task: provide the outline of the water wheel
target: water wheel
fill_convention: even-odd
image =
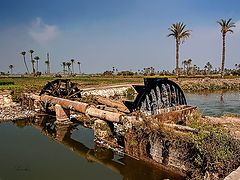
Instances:
[[[46,84],[42,89],[39,95],[48,95],[61,98],[71,99],[73,100],[77,98],[81,98],[81,92],[79,88],[77,87],[77,83],[74,83],[69,80],[71,79],[58,79],[51,81]]]
[[[131,112],[137,110],[141,110],[139,111],[145,112],[150,115],[154,115],[158,114],[159,110],[160,109],[177,106],[181,105],[185,105],[187,104],[186,99],[183,92],[179,86],[174,82],[165,78],[145,78],[144,81],[144,86],[133,86],[138,93],[138,94],[134,101],[133,102],[129,101],[125,101],[125,104]]]

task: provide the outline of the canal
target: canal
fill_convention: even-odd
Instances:
[[[34,123],[23,121],[0,123],[0,180],[17,179],[31,180],[50,179],[102,179],[116,179],[141,180],[145,179],[154,180],[174,179],[178,180],[183,178],[176,174],[164,170],[158,169],[120,153],[114,153],[111,150],[99,147],[94,144],[93,138],[94,138],[92,130],[84,128],[80,125],[76,125],[73,127],[56,127],[52,122],[52,118],[41,117]],[[187,93],[186,97],[189,104],[198,106],[201,112],[205,115],[218,116],[227,113],[240,113],[240,94],[236,92],[219,94],[215,93],[207,94],[193,94]]]

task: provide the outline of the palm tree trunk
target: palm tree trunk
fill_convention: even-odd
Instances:
[[[24,63],[27,70],[28,75],[29,73],[29,71],[28,67],[26,63],[25,55],[23,55]]]
[[[38,60],[35,61],[37,61],[36,64],[36,70],[38,73]]]
[[[32,66],[33,73],[35,76],[35,71],[34,62],[32,56],[32,52],[31,54],[31,58]]]
[[[226,35],[224,32],[222,35],[223,44],[222,49],[222,57],[221,72],[221,76],[223,79],[224,75],[224,71],[225,59],[225,39]]]
[[[179,42],[176,38],[176,78],[178,81],[179,73]]]
[[[81,64],[79,64],[79,74],[81,74]]]
[[[47,74],[48,74],[52,73],[50,71],[50,64],[49,53],[47,53],[47,62],[48,60],[47,69]]]
[[[63,74],[65,75],[66,70],[65,69],[65,65],[63,65]]]
[[[72,62],[72,74],[74,74],[74,66]]]

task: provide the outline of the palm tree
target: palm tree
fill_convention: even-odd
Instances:
[[[11,74],[13,74],[13,70],[14,66],[13,65],[9,65],[9,68],[11,72]]]
[[[79,74],[81,74],[81,63],[78,61],[77,63],[79,67]]]
[[[233,33],[233,30],[231,28],[235,27],[235,23],[231,21],[233,20],[231,18],[227,20],[222,19],[219,21],[216,22],[221,26],[222,40],[222,56],[221,71],[221,76],[223,79],[224,75],[224,71],[225,59],[225,46],[226,36],[227,32]]]
[[[178,80],[179,74],[179,47],[181,42],[183,43],[190,35],[191,30],[185,30],[186,24],[185,26],[182,22],[178,22],[176,23],[171,25],[170,29],[169,27],[170,34],[168,34],[168,37],[173,36],[175,38],[176,42],[176,77]]]
[[[72,74],[74,74],[74,66],[73,65],[75,61],[74,59],[69,60],[71,61],[72,67]]]
[[[47,60],[45,61],[46,67],[46,73],[48,74],[49,61]]]
[[[62,62],[62,64],[61,64],[63,67],[63,73],[65,76],[66,68],[66,62]]]
[[[32,54],[35,52],[33,50],[29,50],[30,55],[31,59],[32,67],[33,73],[35,76],[35,69],[34,65],[35,61],[33,59]]]
[[[68,74],[70,74],[71,70],[70,71],[71,62],[66,62],[66,66],[68,67]]]
[[[186,63],[187,67],[187,75],[189,75],[189,72],[191,68],[192,60],[193,59],[188,59]]]
[[[236,71],[238,68],[238,64],[235,64]]]
[[[181,63],[183,64],[183,69],[185,75],[186,73],[187,60],[185,60]]]
[[[29,74],[29,70],[27,65],[26,62],[26,58],[25,57],[26,53],[27,52],[23,51],[22,50],[21,55],[23,55],[23,58],[26,69],[27,69],[27,73]]]
[[[40,56],[35,56],[34,59],[36,62],[36,70],[38,73],[38,62],[40,58],[38,57]]]
[[[209,75],[211,71],[212,67],[212,66],[210,62],[207,62],[205,66],[207,71],[208,76]]]
[[[47,53],[47,64],[46,62],[47,68],[47,74],[48,74],[52,73],[50,71],[50,62],[49,53]]]

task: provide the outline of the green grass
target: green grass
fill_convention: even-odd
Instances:
[[[11,90],[14,98],[14,100],[18,101],[20,94],[24,92],[28,92],[39,93],[45,84],[49,81],[51,81],[55,79],[59,79],[60,78],[48,77],[41,76],[43,77],[11,77],[5,78],[7,77],[1,78],[0,76],[0,82],[4,82],[2,84],[4,83],[4,85],[0,85],[0,90]],[[80,88],[92,87],[108,85],[117,84],[123,84],[130,83],[132,84],[137,83],[141,83],[143,82],[143,78],[135,77],[123,77],[125,76],[116,77],[108,76],[110,77],[104,76],[83,76],[79,77],[66,77],[67,79],[71,79],[71,81],[78,83]]]
[[[0,86],[10,85],[14,85],[14,82],[12,81],[7,80],[9,79],[0,79]]]
[[[60,79],[58,78],[43,76],[39,76],[41,77],[0,77],[0,90],[9,90],[13,91],[13,96],[14,94],[17,100],[18,98],[22,92],[31,92],[38,93],[47,82],[56,79]],[[98,75],[94,76],[89,75],[89,76],[66,77],[62,78],[67,78],[74,82],[78,83],[80,88],[92,87],[108,85],[121,84],[134,84],[143,83],[144,76],[96,76]],[[194,88],[194,83],[187,86],[182,86],[183,90],[195,91],[199,89],[199,88],[203,86],[205,87],[204,84],[198,84]],[[175,80],[175,76],[147,76],[145,77],[152,78],[167,78]],[[190,77],[185,77],[185,76],[180,78],[180,80],[186,81],[184,80],[192,79]],[[223,87],[216,87],[212,85],[210,88],[214,90],[218,89]],[[234,78],[234,76],[230,76],[232,77],[225,77],[228,78]],[[197,79],[201,78],[203,77],[194,77]]]

